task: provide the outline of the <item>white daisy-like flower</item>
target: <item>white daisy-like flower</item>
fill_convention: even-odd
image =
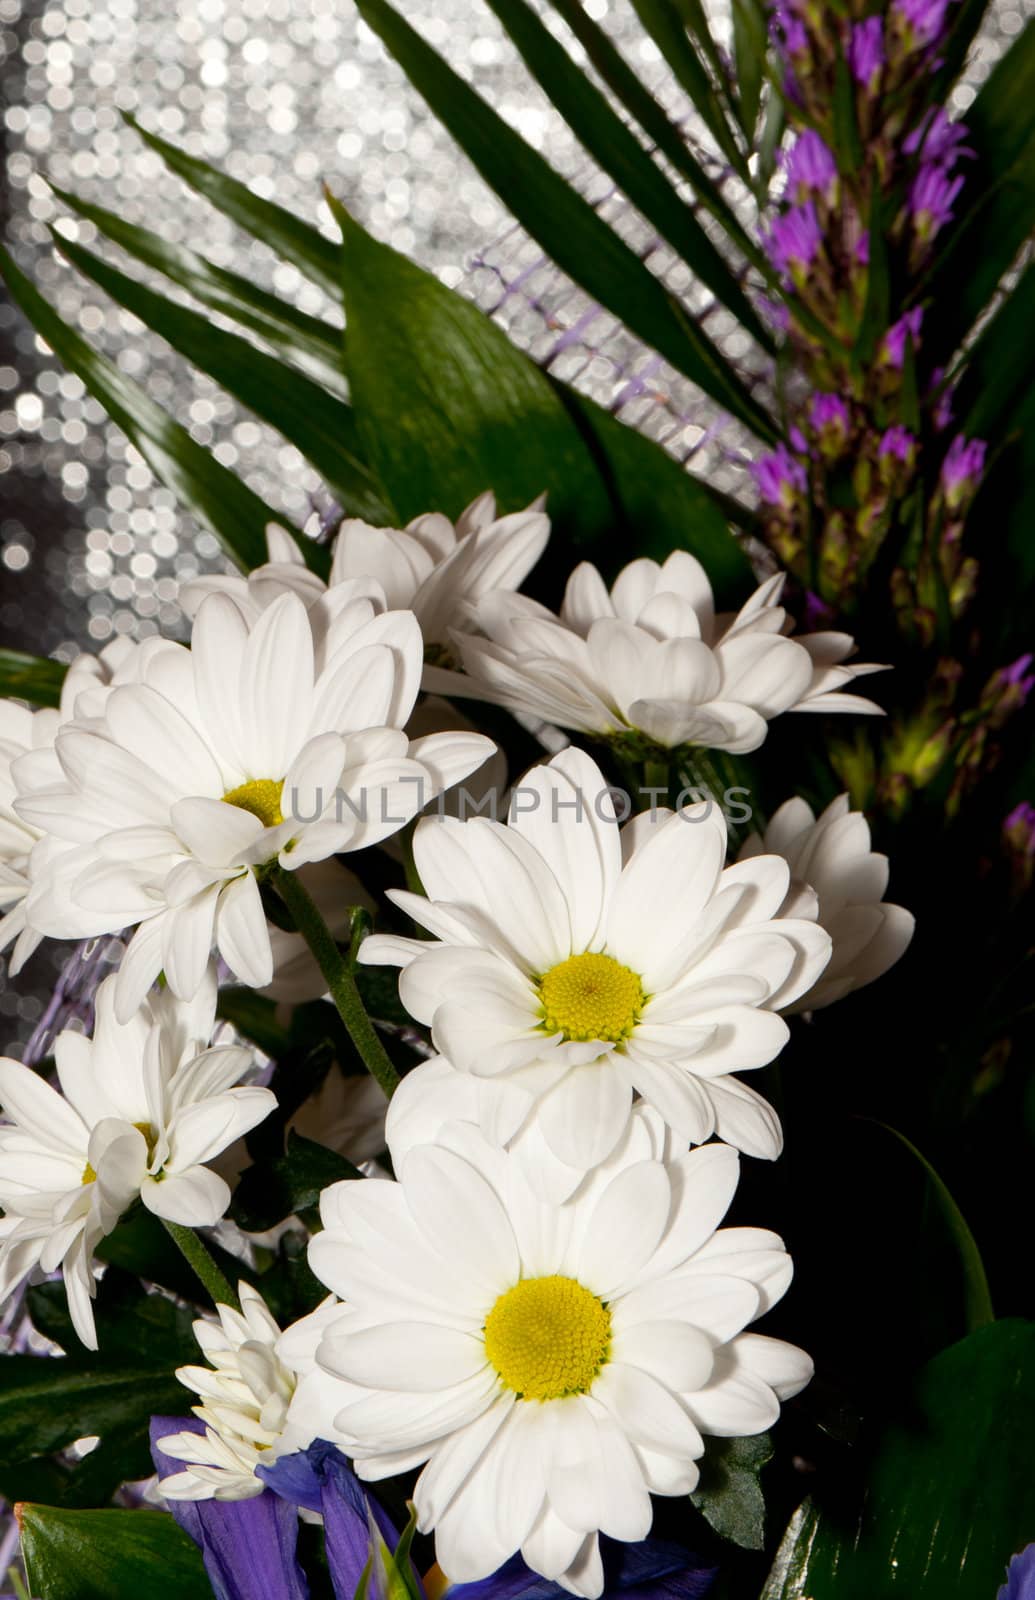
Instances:
[[[215,1018],[216,986],[210,971],[192,1004],[184,1005],[167,993],[154,996],[124,1024],[115,1016],[115,975],[99,985],[92,1038],[67,1029],[57,1037],[54,1052],[59,1090],[19,1062],[0,1057],[0,1103],[10,1122],[0,1126],[0,1201],[7,1223],[0,1252],[0,1301],[36,1266],[47,1272],[62,1267],[74,1325],[84,1345],[97,1348],[90,1298],[93,1293],[92,1255],[96,1244],[137,1196],[160,1218],[190,1226],[214,1225],[224,1214],[231,1196],[227,1184],[206,1164],[275,1109],[276,1097],[267,1089],[239,1084],[255,1061],[250,1048],[209,1045]]]
[[[31,710],[10,700],[0,700],[0,952],[11,946],[10,973],[16,976],[38,945],[42,936],[26,925],[25,901],[30,885],[29,861],[32,850],[42,831],[19,816],[14,806],[19,792],[12,769],[16,761],[23,763],[35,753],[35,763],[46,763],[59,727],[71,718],[81,695],[85,709],[99,707],[104,693],[117,682],[132,680],[140,647],[127,639],[116,639],[96,656],[80,655],[69,666],[62,685],[59,707]]]
[[[788,1038],[788,1026],[776,1012],[813,986],[829,958],[830,938],[813,920],[775,918],[789,888],[790,869],[780,856],[762,856],[725,868],[726,828],[719,808],[708,804],[640,815],[620,829],[609,790],[597,765],[582,751],[570,749],[525,775],[512,798],[508,826],[486,819],[424,819],[414,834],[414,859],[427,897],[390,890],[394,903],[435,936],[432,941],[374,934],[360,946],[361,961],[401,965],[400,998],[413,1017],[431,1026],[435,1045],[456,1069],[478,1078],[482,1127],[493,1139],[507,1143],[534,1118],[547,1154],[564,1167],[571,1187],[613,1148],[625,1127],[634,1092],[650,1102],[681,1138],[700,1144],[714,1133],[749,1153],[774,1157],[780,1150],[779,1123],[769,1104],[730,1075],[771,1062]]]
[[[449,647],[451,626],[472,623],[476,603],[487,593],[517,589],[541,555],[549,539],[550,525],[541,498],[521,512],[498,516],[493,493],[484,493],[462,512],[455,525],[441,513],[427,513],[410,522],[405,529],[378,528],[354,518],[342,521],[335,541],[328,588],[350,583],[369,587],[372,579],[389,608],[415,611],[427,645]],[[203,576],[184,585],[180,601],[191,615],[206,594],[219,591],[260,610],[288,588],[312,602],[324,592],[323,581],[309,571],[298,544],[277,524],[267,528],[269,562],[246,577]]]
[[[781,1402],[808,1383],[813,1365],[802,1351],[781,1341],[742,1331],[786,1292],[792,1265],[777,1235],[748,1227],[715,1232],[737,1188],[738,1156],[722,1144],[675,1156],[658,1115],[640,1105],[629,1120],[622,1140],[576,1200],[554,1205],[534,1195],[514,1157],[492,1146],[471,1125],[449,1125],[437,1145],[409,1150],[397,1161],[398,1180],[333,1185],[321,1198],[324,1229],[309,1243],[312,1269],[346,1303],[325,1329],[317,1360],[352,1390],[334,1420],[360,1477],[374,1481],[426,1463],[413,1492],[421,1530],[435,1532],[437,1560],[451,1582],[477,1581],[519,1551],[531,1569],[581,1595],[597,1596],[603,1585],[597,1534],[632,1542],[646,1537],[652,1521],[651,1494],[686,1496],[696,1485],[705,1435],[740,1436],[761,1432],[777,1419]]]
[[[851,810],[848,793],[833,800],[817,818],[805,799],[791,798],[776,811],[762,837],[753,833],[740,848],[741,861],[763,853],[780,855],[789,863],[792,883],[780,914],[794,917],[813,916],[832,938],[832,956],[818,983],[785,1008],[791,1012],[812,1011],[826,1006],[878,978],[901,958],[914,936],[915,918],[907,909],[884,901],[889,875],[888,857],[872,850],[869,826],[864,815]]]
[[[453,638],[463,665],[463,675],[429,667],[424,686],[439,693],[482,698],[506,706],[511,712],[602,739],[623,739],[664,749],[695,745],[738,753],[755,750],[765,741],[768,720],[789,711],[830,711],[883,714],[876,703],[845,692],[856,677],[884,669],[874,664],[847,663],[855,643],[848,634],[826,633],[788,637],[792,623],[779,603],[784,575],[768,578],[736,614],[715,614],[712,590],[702,565],[688,552],[675,551],[662,565],[643,557],[625,567],[609,592],[597,568],[584,561],[571,574],[559,617],[525,595],[486,593],[473,610],[477,629],[453,628]]]
[[[288,869],[378,842],[405,824],[435,795],[467,775],[493,752],[492,742],[479,734],[454,731],[412,741],[402,731],[419,689],[424,647],[412,612],[377,612],[369,599],[352,597],[347,586],[307,608],[296,594],[283,594],[250,624],[232,599],[214,594],[199,609],[190,649],[164,641],[140,666],[140,681],[113,688],[95,714],[60,727],[46,770],[15,761],[16,813],[46,834],[32,851],[26,915],[34,931],[64,939],[112,932],[138,924],[118,974],[118,1014],[130,1016],[162,969],[174,994],[189,999],[201,984],[213,945],[242,982],[261,989],[273,979],[273,956],[257,878],[259,870],[275,862]]]
[[[218,1320],[200,1319],[193,1324],[196,1339],[209,1365],[179,1367],[176,1376],[202,1402],[190,1409],[205,1425],[205,1432],[183,1431],[156,1439],[158,1450],[184,1465],[184,1470],[160,1479],[159,1490],[164,1499],[238,1501],[260,1495],[266,1486],[255,1470],[310,1445],[321,1425],[334,1437],[331,1412],[344,1390],[316,1366],[315,1352],[324,1330],[339,1308],[331,1295],[314,1312],[291,1327],[286,1356],[282,1332],[258,1291],[244,1281],[238,1285],[240,1312],[222,1304],[217,1307]]]

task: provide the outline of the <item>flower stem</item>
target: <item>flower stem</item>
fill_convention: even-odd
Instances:
[[[355,1046],[368,1070],[389,1099],[398,1086],[400,1079],[365,1009],[353,976],[325,922],[297,874],[278,868],[273,878],[274,886],[293,917],[295,925],[315,959],[328,986],[329,992]]]
[[[163,1219],[164,1227],[210,1295],[215,1305],[224,1304],[235,1310],[240,1310],[238,1295],[213,1258],[205,1244],[195,1231],[188,1227]]]
[[[670,795],[671,773],[670,764],[666,759],[646,759],[644,766],[644,776],[643,793],[649,796],[652,810],[658,805],[665,806],[669,805]]]

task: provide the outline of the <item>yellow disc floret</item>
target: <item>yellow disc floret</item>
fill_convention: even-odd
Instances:
[[[254,779],[228,791],[222,797],[224,802],[244,810],[256,816],[266,828],[285,822],[281,807],[283,782],[270,779]]]
[[[84,1186],[94,1183],[97,1177],[96,1171],[88,1160],[84,1168],[81,1178],[81,1185]]]
[[[569,1040],[582,1041],[599,1040],[617,1043],[632,1033],[645,998],[640,978],[632,971],[604,953],[585,953],[570,957],[550,969],[540,980],[539,988],[543,1007],[543,1025],[549,1033],[561,1032]]]
[[[587,1392],[608,1358],[611,1333],[611,1313],[598,1297],[572,1277],[553,1275],[522,1280],[499,1297],[486,1319],[484,1334],[486,1354],[506,1387],[525,1400],[551,1400]]]

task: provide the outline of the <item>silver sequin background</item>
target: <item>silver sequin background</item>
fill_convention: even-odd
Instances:
[[[4,161],[0,181],[4,231],[19,261],[63,315],[268,500],[302,523],[320,484],[297,452],[250,417],[54,254],[51,227],[70,227],[46,177],[276,289],[307,311],[334,318],[325,296],[185,190],[122,122],[122,111],[332,232],[319,198],[324,179],[371,230],[492,310],[521,343],[731,492],[743,492],[747,440],[690,386],[639,348],[540,259],[345,0],[188,0],[172,7],[149,0],[0,0]],[[119,635],[181,632],[180,582],[223,564],[215,539],[190,521],[78,380],[62,370],[10,303],[0,299],[0,644],[67,657]],[[586,166],[576,143],[528,77],[492,15],[476,0],[402,0],[408,18],[524,137],[614,216],[656,269],[671,278],[735,359],[749,354],[733,326],[676,277],[644,231]],[[1035,0],[997,0],[955,98],[959,115],[1035,6]],[[588,0],[586,5],[678,115],[657,52],[640,31],[628,0]],[[39,1019],[41,969],[30,986],[0,987],[0,1048],[15,1052]],[[74,237],[97,249],[90,225],[77,224]]]

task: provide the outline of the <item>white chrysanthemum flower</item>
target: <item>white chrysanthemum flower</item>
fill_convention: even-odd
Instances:
[[[488,491],[463,510],[455,525],[439,512],[421,515],[403,529],[377,528],[352,517],[341,522],[334,546],[329,588],[351,583],[367,587],[373,579],[389,608],[414,610],[428,645],[449,646],[451,628],[460,621],[469,626],[477,601],[490,592],[517,589],[538,560],[549,538],[550,524],[539,499],[523,511],[497,517],[495,497]],[[206,576],[186,584],[180,601],[191,615],[206,594],[219,591],[260,610],[289,588],[310,602],[324,592],[324,583],[307,569],[300,547],[280,526],[271,523],[267,530],[269,562],[245,578]]]
[[[419,627],[411,612],[376,613],[370,600],[351,598],[348,589],[329,593],[309,611],[295,594],[283,594],[250,624],[227,596],[211,595],[198,612],[191,648],[164,642],[140,668],[141,681],[111,689],[97,715],[59,728],[47,772],[16,761],[17,814],[47,834],[32,851],[28,925],[53,937],[82,937],[139,925],[118,973],[118,1014],[129,1017],[162,969],[175,995],[190,999],[201,983],[213,945],[242,982],[261,989],[273,978],[273,956],[256,872],[273,861],[288,869],[377,842],[398,830],[436,794],[468,774],[494,750],[491,741],[478,734],[454,732],[411,741],[402,730],[418,693],[423,652]]]
[[[768,720],[788,711],[850,711],[883,715],[876,703],[844,692],[856,677],[883,669],[871,664],[845,664],[855,644],[849,635],[832,633],[787,637],[792,623],[779,603],[783,574],[767,579],[737,614],[716,615],[710,583],[700,563],[687,552],[675,551],[662,565],[643,557],[625,567],[609,592],[597,569],[584,561],[571,574],[559,617],[525,595],[487,593],[474,609],[476,630],[453,627],[464,675],[429,667],[424,686],[437,692],[491,700],[518,714],[603,739],[629,739],[663,748],[698,746],[737,752],[755,751],[765,740]]]
[[[332,1295],[284,1335],[257,1290],[243,1281],[238,1285],[239,1312],[225,1305],[217,1305],[218,1321],[207,1318],[194,1321],[194,1334],[209,1365],[177,1368],[177,1378],[202,1401],[190,1409],[206,1425],[204,1434],[188,1431],[167,1435],[154,1441],[164,1454],[184,1464],[184,1471],[160,1479],[159,1490],[164,1499],[238,1501],[260,1495],[266,1487],[255,1468],[309,1446],[321,1424],[334,1436],[330,1412],[343,1393],[340,1384],[316,1367],[315,1353],[326,1326],[334,1319],[339,1306]]]
[[[729,1075],[771,1062],[788,1038],[787,1024],[775,1013],[813,985],[829,958],[830,939],[812,920],[774,920],[790,885],[786,861],[767,855],[725,869],[726,829],[720,810],[710,804],[642,814],[620,830],[604,777],[587,754],[572,748],[526,774],[512,799],[508,826],[485,819],[425,819],[414,833],[414,860],[428,898],[393,890],[390,898],[435,936],[433,941],[375,934],[360,946],[361,961],[401,965],[400,997],[416,1020],[431,1025],[436,1046],[456,1068],[479,1079],[483,1129],[506,1143],[534,1117],[548,1153],[566,1168],[571,1187],[612,1149],[626,1125],[634,1091],[652,1104],[683,1139],[700,1144],[714,1133],[749,1153],[773,1157],[780,1151],[779,1123],[768,1103]]]
[[[207,1164],[276,1108],[271,1091],[239,1084],[255,1060],[250,1049],[234,1046],[208,1047],[214,1023],[216,990],[211,972],[190,1006],[167,994],[155,995],[125,1024],[114,1014],[115,976],[108,977],[98,989],[93,1037],[66,1030],[56,1040],[54,1052],[60,1092],[23,1064],[0,1057],[0,1104],[11,1122],[0,1126],[0,1201],[7,1223],[0,1252],[0,1301],[33,1269],[62,1269],[75,1329],[85,1345],[97,1348],[90,1298],[93,1292],[92,1252],[137,1196],[157,1216],[189,1226],[213,1225],[223,1216],[230,1199],[229,1187]]]
[[[14,807],[18,792],[12,769],[14,763],[34,755],[35,763],[46,762],[59,727],[71,718],[80,696],[84,696],[84,708],[97,709],[105,692],[117,682],[132,680],[140,646],[120,638],[104,648],[98,656],[80,655],[69,666],[62,684],[59,708],[32,710],[8,700],[0,700],[0,952],[13,944],[10,960],[11,975],[18,974],[43,937],[26,925],[25,901],[30,885],[29,856],[42,831],[20,817]]]
[[[640,1105],[606,1165],[593,1172],[578,1200],[555,1205],[534,1196],[513,1156],[492,1147],[471,1125],[449,1125],[437,1146],[412,1149],[398,1160],[399,1180],[334,1185],[321,1196],[324,1230],[309,1243],[313,1271],[347,1302],[325,1330],[317,1360],[352,1390],[334,1420],[361,1479],[378,1480],[427,1462],[414,1490],[420,1529],[435,1532],[437,1560],[453,1582],[475,1581],[495,1571],[518,1549],[531,1569],[581,1595],[597,1596],[603,1587],[597,1533],[628,1542],[644,1539],[652,1523],[651,1493],[684,1496],[695,1487],[705,1434],[739,1436],[762,1432],[811,1377],[811,1360],[793,1345],[742,1331],[785,1293],[792,1265],[777,1235],[748,1227],[715,1232],[737,1188],[738,1156],[722,1144],[673,1156],[660,1117]]]
[[[774,815],[762,837],[752,833],[740,850],[741,861],[763,852],[782,856],[789,864],[792,881],[780,915],[814,917],[832,938],[832,957],[818,982],[786,1008],[790,1012],[812,1011],[826,1006],[878,978],[901,958],[913,937],[916,918],[905,908],[884,902],[890,869],[887,857],[872,850],[870,832],[865,816],[850,809],[850,797],[845,793],[830,803],[817,819],[806,800],[792,797]]]

